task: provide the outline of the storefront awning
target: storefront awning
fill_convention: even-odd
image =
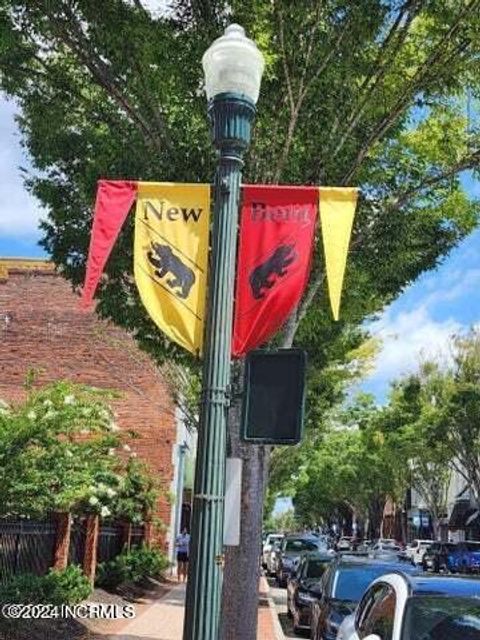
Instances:
[[[470,500],[458,500],[454,505],[449,521],[449,529],[464,529],[466,525],[467,520],[472,511]],[[476,512],[476,509],[472,510]]]

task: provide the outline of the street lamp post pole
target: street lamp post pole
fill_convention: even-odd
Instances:
[[[233,300],[237,228],[243,155],[250,141],[251,124],[254,118],[263,67],[263,58],[253,42],[246,37],[242,27],[232,25],[225,30],[225,35],[214,42],[203,58],[209,104],[208,110],[213,132],[213,140],[220,156],[214,184],[215,197],[202,385],[202,401],[198,439],[193,504],[189,575],[183,636],[183,640],[218,640],[223,566],[223,531],[227,413],[229,401],[231,336],[233,315]]]

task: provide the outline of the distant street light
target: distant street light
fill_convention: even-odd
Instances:
[[[264,65],[263,57],[252,40],[247,38],[241,25],[231,24],[223,36],[214,41],[203,57],[209,117],[212,125],[214,143],[219,153],[214,192],[215,198],[205,338],[205,347],[202,386],[202,404],[199,427],[193,505],[189,575],[183,636],[184,640],[218,640],[223,564],[223,526],[225,478],[227,412],[229,401],[231,338],[233,310],[236,240],[243,155],[249,144]]]

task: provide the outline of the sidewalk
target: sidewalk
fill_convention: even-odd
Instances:
[[[181,640],[182,636],[185,592],[185,584],[177,584],[166,595],[150,605],[136,618],[123,627],[121,633],[109,636],[108,640]]]
[[[184,610],[185,584],[177,584],[167,594],[141,611],[139,616],[121,628],[120,632],[108,635],[106,640],[181,640],[182,636]],[[275,623],[276,612],[267,604],[266,597],[265,584],[261,584],[261,603],[258,609],[258,627],[257,640],[282,640],[283,634],[279,636],[278,627]]]

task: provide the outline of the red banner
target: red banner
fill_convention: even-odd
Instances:
[[[318,206],[318,187],[248,186],[243,187],[243,204],[241,214],[238,266],[237,270],[236,299],[233,338],[233,355],[240,356],[265,343],[285,322],[301,298],[309,277],[314,232]]]
[[[83,307],[89,307],[92,303],[94,294],[106,263],[128,213],[136,198],[138,184],[134,181],[116,181],[100,180],[98,185],[86,271],[81,303]]]

